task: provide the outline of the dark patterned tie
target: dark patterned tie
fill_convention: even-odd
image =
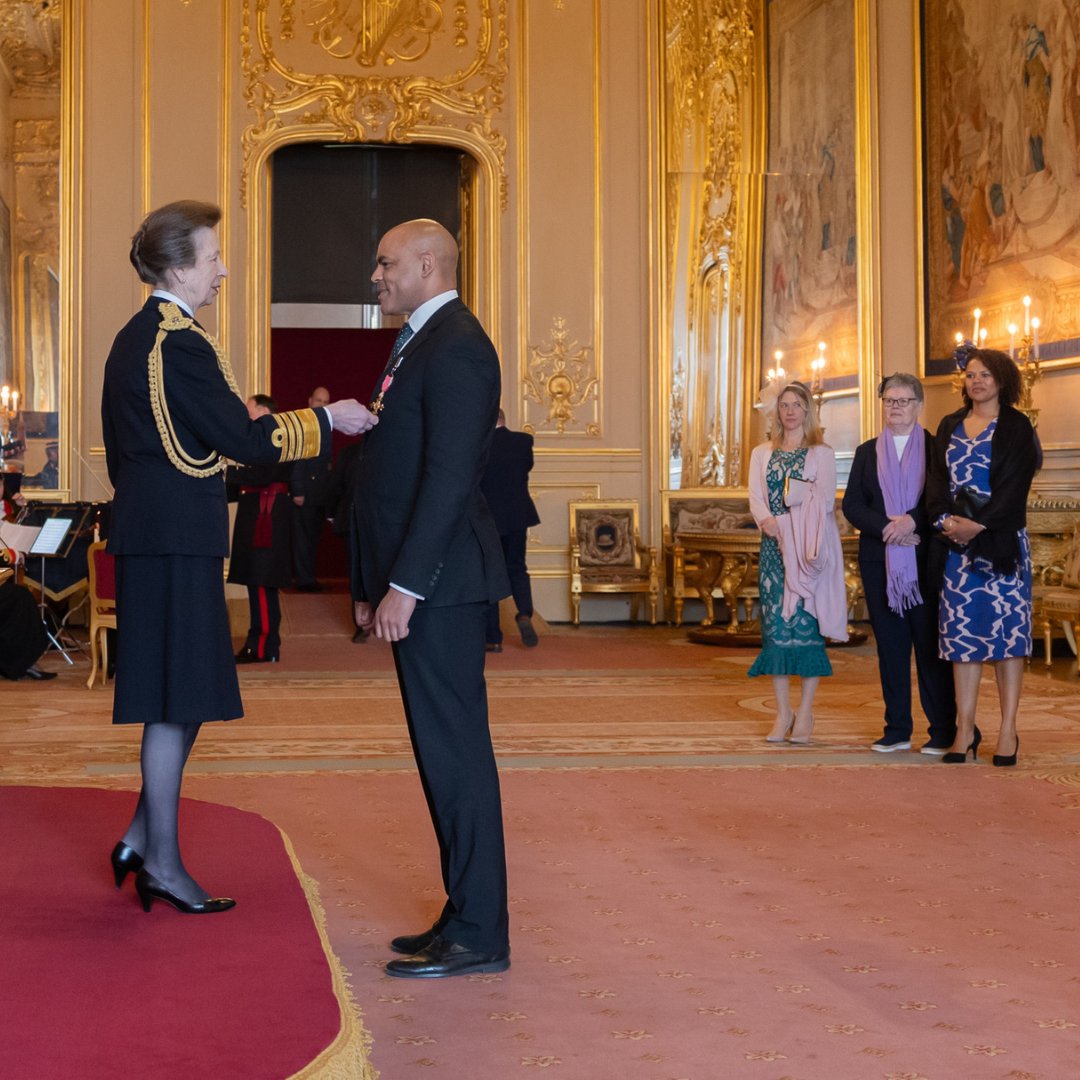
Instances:
[[[401,328],[396,338],[391,352],[390,359],[392,361],[396,359],[415,332],[407,321]]]

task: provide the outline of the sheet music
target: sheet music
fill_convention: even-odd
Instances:
[[[40,527],[32,526],[18,525],[8,522],[0,522],[0,545],[24,554],[30,550],[41,531]]]

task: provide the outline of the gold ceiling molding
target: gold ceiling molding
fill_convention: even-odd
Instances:
[[[555,315],[550,333],[551,343],[544,346],[530,346],[527,367],[521,378],[528,417],[530,403],[538,405],[547,415],[526,422],[522,429],[531,434],[541,432],[565,434],[568,427],[584,427],[584,435],[599,436],[598,396],[599,382],[592,348],[570,340],[564,316]],[[578,410],[586,409],[591,403],[592,419],[578,419]]]
[[[0,59],[10,75],[15,93],[58,93],[61,55],[60,43],[63,3],[59,0],[3,0],[0,4]]]
[[[246,82],[245,97],[254,120],[242,134],[241,198],[245,206],[253,167],[276,147],[302,138],[395,143],[426,141],[462,147],[485,164],[498,185],[501,209],[507,209],[506,138],[495,124],[502,112],[508,67],[507,0],[402,0],[242,0],[241,69]],[[407,69],[423,58],[423,74]]]

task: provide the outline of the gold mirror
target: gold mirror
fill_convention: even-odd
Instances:
[[[6,77],[0,77],[0,116],[7,121],[0,139],[8,182],[0,185],[0,439],[3,443],[3,469],[23,472],[22,488],[33,494],[63,497],[69,487],[69,449],[63,443],[70,426],[64,410],[70,373],[65,371],[60,346],[60,271],[61,23],[62,5],[59,0],[9,1],[0,6],[0,53]]]

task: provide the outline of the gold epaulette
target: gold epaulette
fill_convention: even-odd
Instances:
[[[271,443],[282,452],[280,458],[281,463],[317,457],[321,449],[321,431],[318,419],[313,409],[307,408],[272,415],[277,427],[271,436]]]
[[[241,397],[229,362],[217,342],[191,318],[185,315],[176,303],[163,300],[159,307],[161,319],[154,345],[148,356],[148,376],[150,403],[163,448],[171,464],[184,474],[198,478],[213,476],[228,467],[226,461],[215,450],[203,459],[192,458],[181,446],[172,422],[165,393],[162,348],[162,344],[168,332],[177,330],[190,329],[204,338],[214,351],[220,370],[231,391]]]

